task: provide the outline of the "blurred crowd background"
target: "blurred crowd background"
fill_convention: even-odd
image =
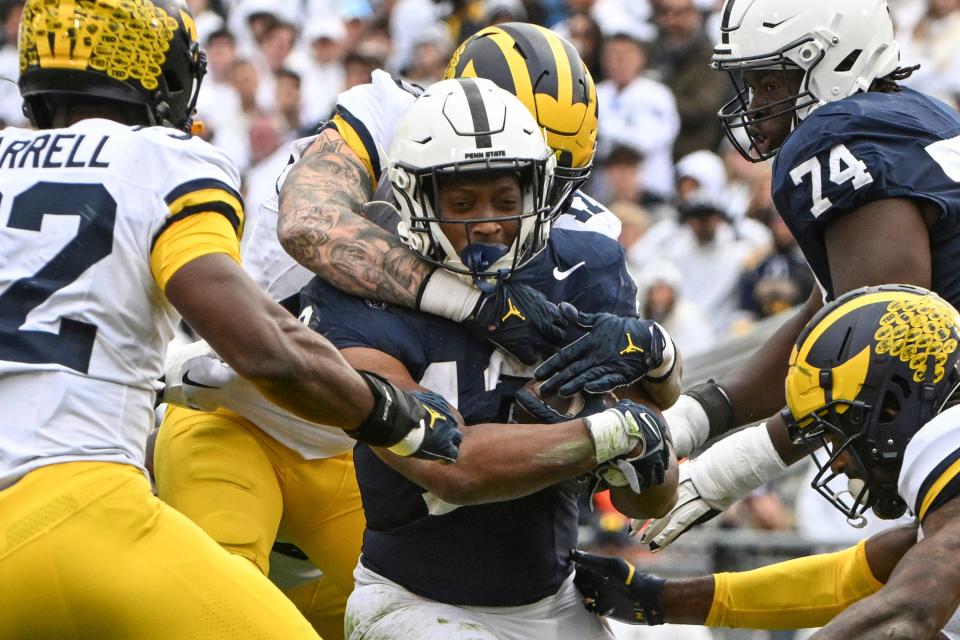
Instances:
[[[718,37],[720,0],[188,0],[209,62],[197,109],[206,126],[203,136],[229,154],[241,171],[248,216],[270,195],[289,156],[289,142],[312,132],[332,114],[338,92],[369,81],[372,70],[381,68],[424,87],[441,78],[455,45],[486,25],[525,20],[550,27],[574,43],[598,85],[600,129],[593,176],[584,190],[610,208],[623,221],[622,241],[640,289],[640,313],[665,325],[694,369],[732,339],[742,339],[740,353],[760,341],[754,328],[778,323],[767,319],[801,302],[816,285],[770,198],[770,165],[747,163],[724,139],[714,114],[733,94],[730,80],[708,68],[713,44]],[[846,525],[827,503],[807,488],[801,470],[783,482],[755,493],[702,531],[693,532],[663,554],[648,556],[626,536],[626,524],[600,502],[584,512],[584,541],[599,549],[630,555],[653,570],[672,575],[741,568],[843,544],[865,534]],[[905,63],[924,65],[906,84],[960,107],[960,0],[890,0]],[[16,84],[18,65],[16,36],[23,0],[0,0],[0,78],[0,126],[25,126]],[[636,631],[631,638],[710,638],[709,631]],[[794,635],[740,633],[725,638],[790,638]],[[781,532],[756,538],[754,530]]]

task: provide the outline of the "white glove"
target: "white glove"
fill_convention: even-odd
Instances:
[[[711,519],[740,499],[769,481],[781,475],[787,468],[774,447],[766,428],[766,423],[736,433],[718,442],[696,458],[679,464],[679,482],[676,504],[667,516],[649,521],[640,541],[655,551],[667,546],[689,529]],[[645,522],[635,520],[631,527],[632,534],[638,532]]]
[[[197,410],[212,411],[222,406],[225,394],[223,390],[239,377],[209,346],[206,342],[201,340],[187,345],[171,348],[168,352],[165,364],[164,381],[164,389],[161,401]]]

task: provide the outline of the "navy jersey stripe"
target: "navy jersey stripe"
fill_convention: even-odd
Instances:
[[[175,223],[192,215],[209,212],[218,213],[222,215],[229,221],[235,232],[239,233],[240,225],[240,221],[233,208],[229,205],[223,202],[211,201],[213,202],[203,203],[186,207],[176,214],[167,218],[164,224],[154,235],[151,244],[151,252],[158,240],[167,229]]]
[[[183,196],[193,192],[209,189],[218,189],[226,192],[237,199],[242,205],[243,199],[241,194],[222,181],[210,178],[201,178],[182,183],[169,192],[164,198],[165,203],[169,206],[178,199]]]
[[[375,178],[379,181],[382,172],[377,147],[367,127],[355,116],[349,110],[339,105],[337,109],[337,114],[350,125],[360,138],[369,157]]]
[[[917,495],[917,499],[913,509],[914,514],[919,515],[921,506],[932,486],[946,471],[950,466],[960,458],[960,448],[941,461],[927,476],[923,482]]]

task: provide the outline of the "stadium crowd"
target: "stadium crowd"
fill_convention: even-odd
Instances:
[[[289,162],[291,142],[312,133],[333,115],[338,93],[369,82],[374,69],[382,69],[425,88],[441,79],[456,45],[485,26],[515,20],[548,26],[574,44],[596,81],[600,124],[594,170],[584,190],[615,213],[623,225],[620,238],[638,289],[640,315],[663,324],[686,358],[707,354],[729,338],[748,334],[757,322],[803,303],[817,283],[772,200],[770,163],[750,164],[724,137],[715,114],[734,94],[727,76],[709,69],[713,46],[719,35],[721,0],[188,0],[207,59],[207,72],[196,104],[201,136],[226,153],[240,171],[249,231],[261,205],[275,196],[277,179]],[[904,58],[923,67],[902,83],[960,108],[960,0],[889,0]],[[845,522],[813,496],[797,473],[780,484],[759,490],[710,526],[799,531],[817,544],[836,545],[860,539],[862,531],[844,537]],[[16,82],[18,69],[17,36],[22,0],[0,0],[0,77],[11,81],[0,85],[0,124],[26,126]],[[633,557],[640,551],[625,535],[630,523],[601,504],[582,513],[584,544]],[[681,638],[684,631],[641,629],[624,632],[624,638]],[[690,638],[711,638],[707,630],[696,630]],[[838,524],[827,532],[819,523],[833,519]]]

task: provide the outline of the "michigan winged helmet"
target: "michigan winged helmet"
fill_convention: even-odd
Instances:
[[[904,284],[862,288],[845,295],[820,311],[801,334],[791,356],[786,386],[787,407],[783,416],[794,440],[824,444],[829,455],[826,462],[814,455],[819,469],[812,486],[852,521],[858,522],[866,509],[872,507],[878,517],[889,519],[901,516],[907,508],[896,488],[906,446],[920,428],[938,414],[960,384],[960,313],[933,292]],[[836,491],[827,485],[838,474],[835,463],[842,460],[847,475],[852,479],[848,491]]]
[[[205,59],[199,46],[195,24],[187,9],[175,0],[28,0],[24,7],[19,31],[20,75],[19,83],[26,115],[36,127],[50,127],[53,110],[59,104],[69,104],[85,97],[144,106],[148,122],[188,130],[205,68]]]
[[[514,94],[529,109],[545,132],[548,145],[553,149],[557,160],[554,191],[550,199],[557,213],[573,192],[588,178],[592,168],[598,128],[596,86],[574,45],[548,29],[527,23],[504,23],[483,29],[464,42],[453,55],[446,72],[445,78],[476,77],[491,80],[501,88]]]

